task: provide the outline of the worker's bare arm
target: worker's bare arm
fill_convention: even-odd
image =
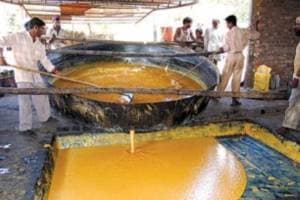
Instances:
[[[55,41],[56,37],[55,34],[52,34],[51,39],[47,42],[50,44],[51,44]]]
[[[299,84],[299,79],[295,78],[294,78],[292,82],[292,88],[298,88]]]
[[[177,39],[180,37],[180,28],[177,28],[175,34],[174,35],[174,39],[173,37],[174,42],[181,42]]]
[[[196,41],[196,40],[193,33],[191,31],[190,36],[192,40],[192,41]]]
[[[257,20],[255,23],[251,25],[248,29],[249,33],[249,39],[252,40],[258,40],[260,38],[260,34],[258,29],[259,25],[258,26],[259,22]]]
[[[292,88],[298,88],[299,87],[300,79],[299,81],[300,77],[300,68],[296,73],[296,75],[293,79],[292,84]]]
[[[0,48],[0,65],[6,65],[6,63],[5,59],[3,55],[3,48]]]
[[[299,80],[300,78],[300,68],[296,73],[296,75],[298,78]]]
[[[62,75],[62,74],[59,70],[55,68],[52,72],[54,74],[58,75]]]

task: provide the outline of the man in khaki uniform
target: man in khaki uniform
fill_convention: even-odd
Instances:
[[[258,39],[260,34],[256,31],[249,29],[251,28],[245,29],[237,27],[237,20],[236,16],[232,15],[226,18],[227,26],[229,30],[225,37],[225,43],[223,47],[218,50],[222,53],[226,52],[228,54],[226,60],[221,77],[221,81],[217,89],[220,93],[224,91],[231,77],[232,77],[232,81],[231,86],[232,92],[240,92],[240,85],[242,73],[244,65],[244,58],[243,51],[246,47],[250,39]],[[237,98],[233,98],[231,106],[237,106],[241,104]]]
[[[296,130],[300,131],[300,79],[300,41],[296,49],[296,55],[294,61],[294,70],[292,88],[292,92],[289,101],[289,106],[286,111],[285,113],[285,117],[283,122],[282,127],[277,130],[278,133],[284,133],[288,131],[289,129]],[[300,17],[296,18],[296,23],[294,28],[296,36],[300,37]]]

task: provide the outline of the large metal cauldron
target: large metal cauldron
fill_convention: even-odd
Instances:
[[[198,114],[206,107],[209,99],[205,97],[195,96],[185,98],[173,101],[153,103],[137,104],[128,104],[130,105],[102,102],[95,101],[72,95],[52,95],[51,100],[52,104],[62,112],[87,121],[96,123],[105,128],[112,128],[125,131],[132,127],[139,131],[147,131],[160,129],[180,124],[184,121],[189,119]],[[140,64],[164,66],[168,65],[169,69],[173,69],[181,71],[191,77],[199,79],[206,85],[208,89],[214,89],[217,83],[218,78],[218,74],[215,66],[204,57],[193,56],[191,57],[155,58],[136,58],[97,56],[69,55],[64,55],[56,53],[50,53],[49,56],[53,63],[60,69],[71,68],[79,64],[101,61],[121,61]],[[112,44],[90,43],[86,43],[69,47],[66,49],[93,50],[135,52],[160,53],[182,53],[187,51],[182,48],[152,45]],[[196,69],[192,67],[199,65]]]

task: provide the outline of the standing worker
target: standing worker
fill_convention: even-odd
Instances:
[[[59,73],[52,64],[47,57],[45,47],[40,41],[40,37],[45,33],[45,23],[38,18],[33,18],[28,22],[26,23],[26,27],[27,31],[17,33],[8,35],[0,38],[0,65],[6,65],[6,62],[3,56],[3,47],[11,47],[16,66],[29,68],[31,69],[38,70],[38,60],[47,71],[57,74]],[[32,103],[36,110],[40,122],[45,122],[49,120],[51,115],[50,108],[49,100],[47,95],[19,95],[19,119],[20,123],[19,128],[20,132],[25,133],[33,133],[32,128]],[[18,88],[40,88],[45,87],[42,77],[38,74],[18,69],[15,69],[15,79]]]
[[[218,92],[223,92],[226,88],[230,78],[232,77],[231,88],[233,92],[240,92],[240,88],[241,78],[243,70],[244,64],[244,58],[243,51],[246,47],[250,39],[259,39],[259,33],[251,28],[244,29],[237,27],[237,19],[235,15],[231,15],[226,18],[227,26],[229,30],[225,37],[225,45],[219,49],[220,53],[228,52],[228,53],[221,77],[220,83],[217,88]],[[232,102],[231,106],[237,106],[241,105],[238,98],[232,98]]]
[[[278,129],[277,128],[277,132],[281,134],[285,133],[291,129],[292,130],[296,130],[300,131],[300,79],[300,41],[296,49],[296,53],[294,61],[294,70],[292,86],[292,92],[289,101],[289,106],[285,112],[285,116],[282,127]],[[294,28],[296,36],[300,38],[300,17],[296,18],[296,23]]]
[[[199,52],[203,52],[204,50],[204,41],[203,30],[201,28],[197,28],[195,32],[196,38],[195,37],[196,46],[194,48],[195,51]]]
[[[220,29],[219,27],[220,21],[216,19],[213,19],[212,22],[212,28],[210,28],[206,29],[204,37],[204,50],[208,52],[213,52],[218,51],[223,44],[223,34]],[[208,57],[216,66],[218,62],[219,60],[220,62],[221,56],[219,55],[212,55]]]
[[[53,17],[53,26],[49,31],[47,34],[47,36],[51,39],[48,41],[48,45],[49,43],[51,49],[57,49],[65,46],[66,44],[66,42],[61,40],[57,40],[57,38],[64,38],[65,36],[65,32],[61,27],[61,25],[60,16],[57,16]]]
[[[195,41],[195,38],[191,29],[192,23],[193,22],[191,18],[189,17],[187,17],[183,19],[183,26],[176,29],[176,31],[174,37],[174,42],[182,43],[191,42]]]

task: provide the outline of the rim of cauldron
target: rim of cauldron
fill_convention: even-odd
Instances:
[[[193,74],[198,80],[203,82],[207,86],[206,90],[210,90],[214,89],[217,84],[219,77],[218,69],[216,71],[216,66],[206,58],[201,56],[192,56],[183,58],[177,57],[171,58],[180,63],[189,63],[190,67],[185,67],[178,64],[174,64],[174,68],[179,68],[180,72],[191,78]],[[86,42],[62,48],[64,49],[75,49],[86,50],[98,50],[100,49],[96,47],[101,47],[100,50],[102,49],[113,51],[127,51],[131,51],[133,49],[141,51],[138,52],[144,52],[142,50],[148,50],[147,53],[155,51],[152,50],[159,48],[161,51],[169,53],[187,53],[192,51],[186,48],[178,47],[172,47],[168,46],[160,45],[126,44],[115,44],[92,42]],[[112,102],[99,101],[93,100],[70,94],[64,94],[60,97],[76,98],[86,102],[94,104],[100,104],[103,106],[118,106],[122,107],[126,106],[130,109],[131,107],[140,108],[144,108],[150,105],[155,105],[160,107],[165,105],[172,104],[174,105],[182,103],[186,101],[192,101],[199,98],[205,98],[200,95],[193,95],[180,98],[176,100],[165,101],[145,103],[124,104],[120,103]],[[82,63],[88,63],[86,62],[72,62],[67,65],[66,64],[67,61],[72,61],[72,59],[76,61],[80,61],[80,59],[74,59],[79,57],[78,56],[72,55],[62,55],[58,53],[49,53],[48,55],[50,59],[58,69],[62,69],[71,67],[75,65],[79,65]],[[188,61],[195,60],[195,59],[199,60],[199,59],[203,60],[203,64],[206,64],[206,67],[210,74],[212,79],[209,84],[206,83],[210,81],[202,81],[207,77],[203,76],[198,78],[198,75],[201,75],[200,72],[196,73],[197,72],[184,73],[184,71],[187,71],[195,66],[195,63]],[[121,58],[123,59],[113,57],[93,56],[86,56],[83,60],[90,62],[104,61],[107,59],[111,59],[111,61],[118,61],[116,60],[124,61],[128,58]],[[159,66],[159,63],[167,62],[165,58],[155,58],[150,61]],[[132,63],[135,63],[136,58],[129,58]],[[48,81],[51,87],[54,87],[53,84],[54,81]],[[146,60],[142,58],[138,58],[137,60],[141,60],[146,61]],[[89,59],[93,57],[96,59]],[[161,61],[156,64],[160,59]]]

